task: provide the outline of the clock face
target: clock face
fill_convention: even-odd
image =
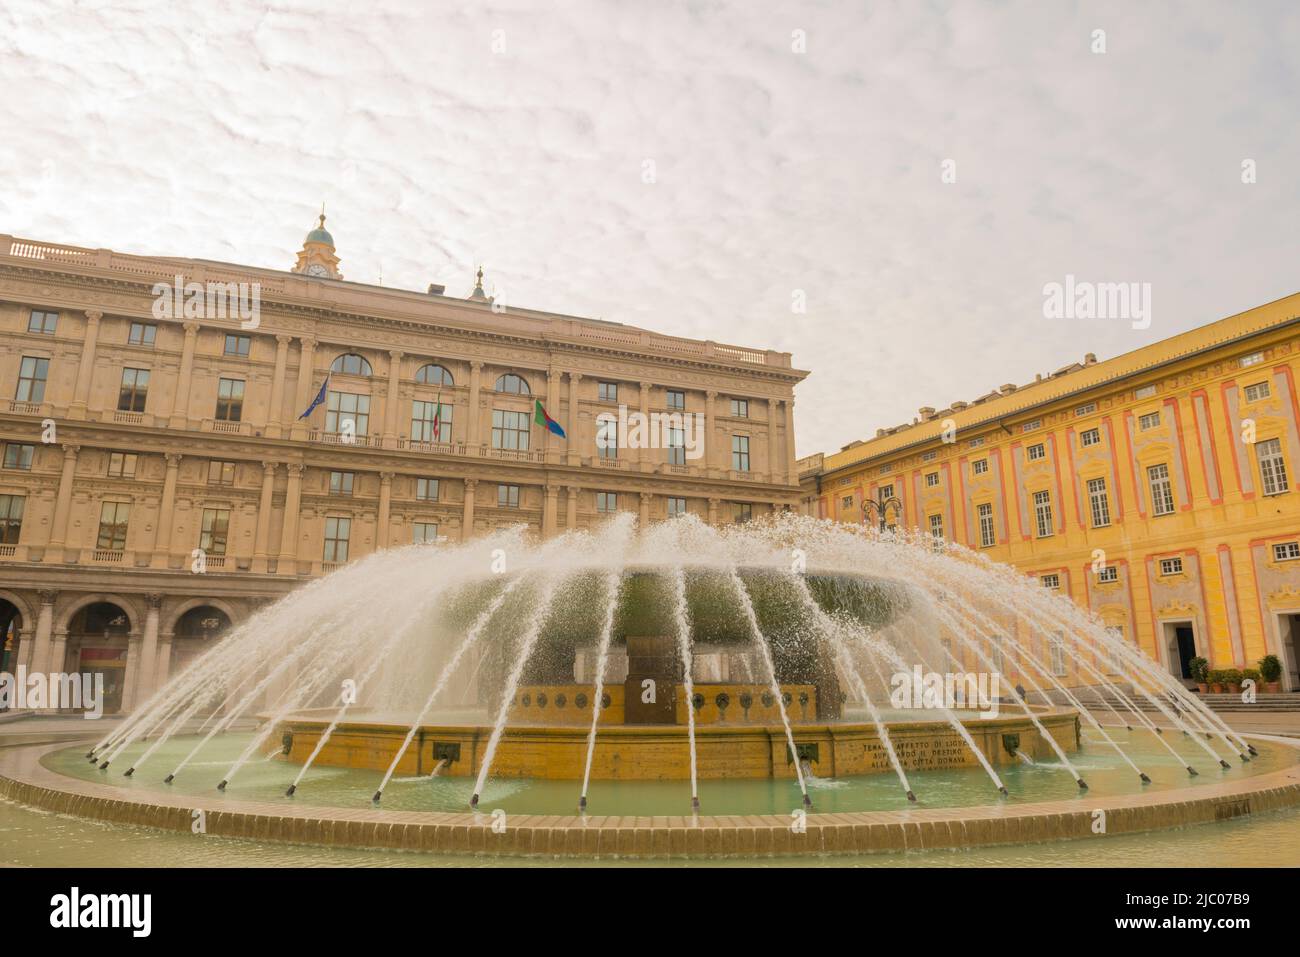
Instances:
[[[306,270],[306,274],[313,277],[321,278],[325,278],[329,276],[329,271],[323,264],[315,263],[308,266]]]

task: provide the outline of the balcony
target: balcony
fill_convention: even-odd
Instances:
[[[382,436],[361,434],[333,433],[317,430],[313,430],[308,433],[308,440],[315,443],[362,448],[383,448]]]
[[[45,410],[45,403],[27,402],[14,399],[8,401],[8,411],[12,413],[25,415],[42,416]]]
[[[144,413],[118,410],[113,411],[113,422],[124,424],[139,425],[143,423]]]
[[[15,556],[17,546],[14,544],[0,544],[0,558],[11,558]]]
[[[122,564],[124,558],[125,552],[121,550],[107,549],[94,549],[92,553],[92,560],[97,563],[112,564]]]
[[[251,433],[251,427],[249,423],[238,421],[216,420],[210,420],[210,431],[215,433],[241,435],[247,435]]]

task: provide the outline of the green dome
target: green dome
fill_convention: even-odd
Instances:
[[[310,231],[306,236],[305,243],[322,243],[331,247],[335,244],[331,234],[324,228],[325,218],[324,214],[321,213],[318,227]]]

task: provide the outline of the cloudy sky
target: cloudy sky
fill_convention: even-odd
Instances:
[[[1294,3],[1154,2],[641,2],[226,2],[5,0],[0,10],[0,232],[54,242],[287,268],[324,200],[346,278],[422,290],[431,280],[467,295],[478,261],[505,302],[645,326],[669,333],[789,351],[811,375],[798,391],[799,454],[830,450],[916,414],[1057,368],[1094,351],[1103,359],[1298,290],[1300,7]],[[1071,274],[1084,281],[1151,283],[1152,323],[1144,331],[1125,321],[1044,319],[1043,286]],[[1243,183],[1243,162],[1253,161],[1255,183]]]

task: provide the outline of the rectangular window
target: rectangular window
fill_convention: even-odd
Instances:
[[[151,347],[155,346],[156,332],[156,326],[144,323],[132,322],[129,329],[128,344],[140,346]]]
[[[515,485],[498,484],[498,497],[497,501],[498,507],[518,508],[520,504],[520,487]]]
[[[219,382],[218,395],[215,418],[220,421],[237,422],[241,421],[245,385],[244,380],[221,378]]]
[[[1264,496],[1286,493],[1289,489],[1289,481],[1279,438],[1275,438],[1256,443],[1256,452],[1259,464]]]
[[[329,494],[334,495],[349,496],[353,494],[355,479],[355,473],[347,471],[330,471]]]
[[[985,443],[985,437],[981,436],[971,439],[968,443],[968,447],[973,448],[982,447]]]
[[[130,479],[135,477],[137,461],[137,453],[110,452],[107,476],[111,478]]]
[[[607,514],[616,512],[618,510],[617,501],[617,494],[612,492],[596,492],[596,508],[598,512]]]
[[[1049,643],[1051,669],[1054,676],[1065,676],[1067,673],[1065,643],[1062,633],[1056,633],[1051,636]]]
[[[1183,573],[1183,561],[1181,557],[1160,559],[1160,576],[1169,576]]]
[[[440,400],[430,401],[414,400],[412,407],[412,416],[410,428],[410,440],[416,442],[450,442],[454,407],[447,403],[440,403]]]
[[[416,498],[419,500],[435,502],[439,500],[439,479],[417,478],[416,483]]]
[[[1027,457],[1029,461],[1035,461],[1045,458],[1045,445],[1041,443],[1030,445],[1027,449]]]
[[[34,446],[30,444],[5,443],[3,464],[5,469],[30,470],[34,455]]]
[[[102,502],[97,548],[120,551],[125,549],[130,509],[129,502]]]
[[[1159,427],[1161,419],[1159,411],[1144,414],[1139,417],[1139,429],[1143,431]]]
[[[213,460],[209,461],[208,485],[215,485],[230,486],[234,484],[236,466],[234,462]]]
[[[940,483],[938,471],[927,473],[925,477],[925,482],[927,487],[937,487]]]
[[[979,527],[981,547],[992,547],[996,542],[996,535],[992,503],[984,503],[977,506],[977,512]]]
[[[1256,365],[1264,362],[1264,356],[1263,352],[1257,352],[1246,356],[1241,357],[1239,361],[1240,367],[1244,368]]]
[[[1148,478],[1153,507],[1153,514],[1157,516],[1172,514],[1175,510],[1175,503],[1167,464],[1163,464],[1147,467]]]
[[[1099,444],[1101,440],[1099,429],[1095,428],[1083,431],[1080,434],[1079,442],[1081,447],[1088,447]]]
[[[685,410],[685,395],[683,391],[677,390],[667,390],[666,395],[666,408],[670,410]]]
[[[0,544],[9,545],[16,545],[19,541],[25,502],[24,495],[0,495]]]
[[[744,435],[732,435],[732,470],[748,472],[750,468],[750,460],[749,437]]]
[[[32,310],[29,318],[28,333],[55,335],[58,313],[44,311]]]
[[[420,522],[415,522],[412,526],[412,540],[413,544],[425,544],[436,543],[438,539],[438,526],[436,523]]]
[[[24,356],[21,361],[19,378],[15,395],[17,401],[38,403],[43,401],[45,388],[48,375],[49,359],[41,357],[32,357]]]
[[[1289,542],[1279,543],[1273,545],[1273,553],[1274,561],[1288,561],[1300,559],[1300,542],[1294,541]]]
[[[492,447],[496,449],[525,451],[529,449],[530,426],[528,415],[523,412],[493,409]]]
[[[224,342],[224,354],[228,356],[245,357],[249,356],[251,340],[249,336],[226,334]]]
[[[370,395],[341,392],[328,391],[325,431],[330,434],[350,434],[354,436],[365,436],[368,432],[368,422],[370,406]]]
[[[118,404],[118,411],[143,412],[145,408],[150,377],[150,371],[145,369],[131,368],[123,368]]]
[[[1110,522],[1107,488],[1105,478],[1095,478],[1087,480],[1087,489],[1090,505],[1093,527],[1098,528],[1109,526]]]
[[[977,459],[972,462],[972,475],[979,475],[986,474],[989,470],[989,463],[987,459]]]
[[[923,453],[921,456],[921,462],[929,462],[935,460],[937,457],[937,451],[931,450]]]
[[[752,505],[748,503],[733,503],[733,523],[740,524],[746,523],[752,520]]]
[[[210,508],[204,508],[202,515],[202,525],[199,546],[207,555],[220,557],[226,554],[228,539],[230,513],[228,509]]]
[[[844,509],[852,509],[854,505],[854,495],[843,496],[841,506]]]
[[[748,418],[749,412],[749,407],[748,400],[734,398],[730,400],[731,415],[734,417]]]
[[[667,514],[669,518],[674,518],[683,515],[687,513],[687,499],[679,497],[670,497],[666,499],[667,507]]]
[[[1042,419],[1036,419],[1022,424],[1022,432],[1028,432],[1036,430],[1042,426]]]
[[[669,465],[686,465],[684,429],[669,428],[667,432],[667,451]]]
[[[1271,393],[1270,386],[1267,380],[1245,386],[1244,392],[1246,401],[1253,402],[1268,398]]]
[[[613,382],[598,381],[598,399],[601,401],[617,403],[618,399],[618,384]]]
[[[1117,566],[1109,565],[1098,570],[1096,577],[1097,583],[1113,583],[1118,581],[1118,570]]]
[[[936,541],[941,541],[944,539],[943,518],[941,514],[933,514],[928,517],[929,529],[932,538]]]
[[[1033,493],[1033,502],[1035,511],[1037,538],[1044,538],[1052,536],[1054,532],[1051,499],[1049,491],[1044,490]]]
[[[1090,402],[1075,408],[1074,412],[1075,416],[1079,417],[1091,414],[1097,410],[1097,406],[1095,402]]]
[[[1060,578],[1058,573],[1044,574],[1040,578],[1040,585],[1046,589],[1055,590],[1060,588]]]
[[[1140,400],[1154,396],[1157,391],[1157,387],[1154,385],[1149,385],[1136,389],[1134,395],[1135,400]]]
[[[348,560],[350,529],[350,518],[329,516],[325,520],[325,531],[323,560],[328,563],[342,563]]]

